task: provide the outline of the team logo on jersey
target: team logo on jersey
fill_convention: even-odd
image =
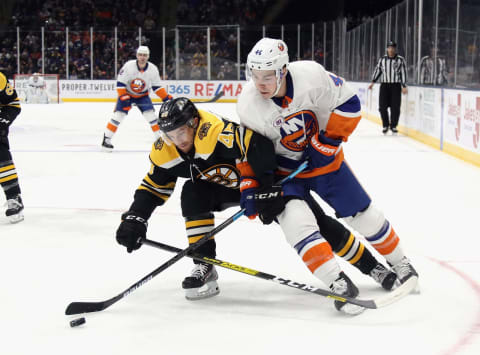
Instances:
[[[280,51],[284,51],[285,48],[283,44],[281,43],[278,44],[278,48]]]
[[[238,170],[232,165],[226,164],[219,164],[208,168],[203,171],[196,176],[196,179],[203,180],[211,183],[215,183],[229,188],[235,189],[239,189],[240,178],[240,174]]]
[[[136,93],[141,93],[145,90],[146,86],[146,84],[144,80],[139,78],[135,78],[135,79],[131,81],[130,86],[131,90]]]
[[[161,150],[163,147],[165,142],[164,141],[160,136],[156,141],[155,140],[154,146],[156,150]]]
[[[212,125],[211,123],[207,122],[206,122],[202,124],[199,130],[198,136],[200,140],[201,140],[207,136],[208,132]]]
[[[284,119],[284,122],[280,129],[280,132],[282,137],[280,141],[283,146],[289,150],[298,152],[303,151],[313,135],[318,132],[318,123],[315,113],[309,110],[302,110],[289,116]]]

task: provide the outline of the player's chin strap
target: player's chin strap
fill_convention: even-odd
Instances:
[[[221,224],[206,234],[196,242],[191,244],[187,248],[180,251],[172,258],[131,286],[116,296],[104,301],[96,302],[73,302],[68,305],[65,312],[66,315],[70,315],[84,313],[101,311],[109,307],[136,290],[152,279],[157,275],[184,257],[190,254],[199,247],[208,241],[212,237],[224,229],[245,214],[245,209],[241,209],[236,213]],[[299,167],[287,176],[282,179],[279,183],[283,183],[292,179],[307,167],[307,162],[303,162]]]

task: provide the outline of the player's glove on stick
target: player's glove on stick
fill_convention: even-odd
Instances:
[[[254,196],[258,189],[259,184],[255,179],[249,178],[242,178],[240,186],[241,195],[240,204],[241,208],[245,210],[245,215],[250,219],[254,219],[258,215]]]
[[[272,223],[279,214],[283,211],[285,207],[285,203],[283,198],[282,187],[279,185],[275,185],[267,187],[258,190],[254,195],[255,202],[259,217],[263,224],[267,225]]]
[[[334,161],[336,154],[340,151],[341,147],[341,140],[330,138],[325,136],[325,132],[323,130],[311,137],[310,143],[307,147],[305,151],[305,155],[309,161],[309,168],[311,169],[318,168],[326,166]]]
[[[116,239],[118,243],[126,247],[129,254],[134,250],[139,249],[142,244],[143,240],[146,239],[146,232],[148,224],[145,218],[139,216],[133,211],[129,211],[122,214],[122,221],[116,233]]]

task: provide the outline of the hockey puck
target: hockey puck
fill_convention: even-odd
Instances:
[[[70,325],[72,328],[75,327],[79,326],[85,323],[86,321],[84,317],[80,317],[82,318],[73,319],[75,320],[70,321]]]

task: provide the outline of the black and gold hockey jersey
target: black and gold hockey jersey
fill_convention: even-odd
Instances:
[[[1,72],[0,73],[0,106],[10,106],[20,108],[20,103],[19,99],[15,90],[9,83],[5,75]]]
[[[0,128],[2,131],[0,134],[4,134],[8,133],[8,128],[16,117],[20,112],[20,102],[15,89],[11,86],[6,77],[1,71],[0,73]]]
[[[250,130],[210,112],[199,110],[200,119],[194,138],[194,149],[188,154],[179,151],[174,144],[165,139],[160,138],[154,143],[150,154],[151,168],[136,191],[134,203],[130,209],[138,211],[142,210],[148,219],[156,206],[162,205],[172,194],[178,178],[189,178],[192,182],[203,181],[224,186],[233,189],[239,189],[240,183],[240,173],[236,166],[237,163],[248,161],[257,177],[261,180],[261,177],[276,169],[276,164],[273,144],[266,138]]]

